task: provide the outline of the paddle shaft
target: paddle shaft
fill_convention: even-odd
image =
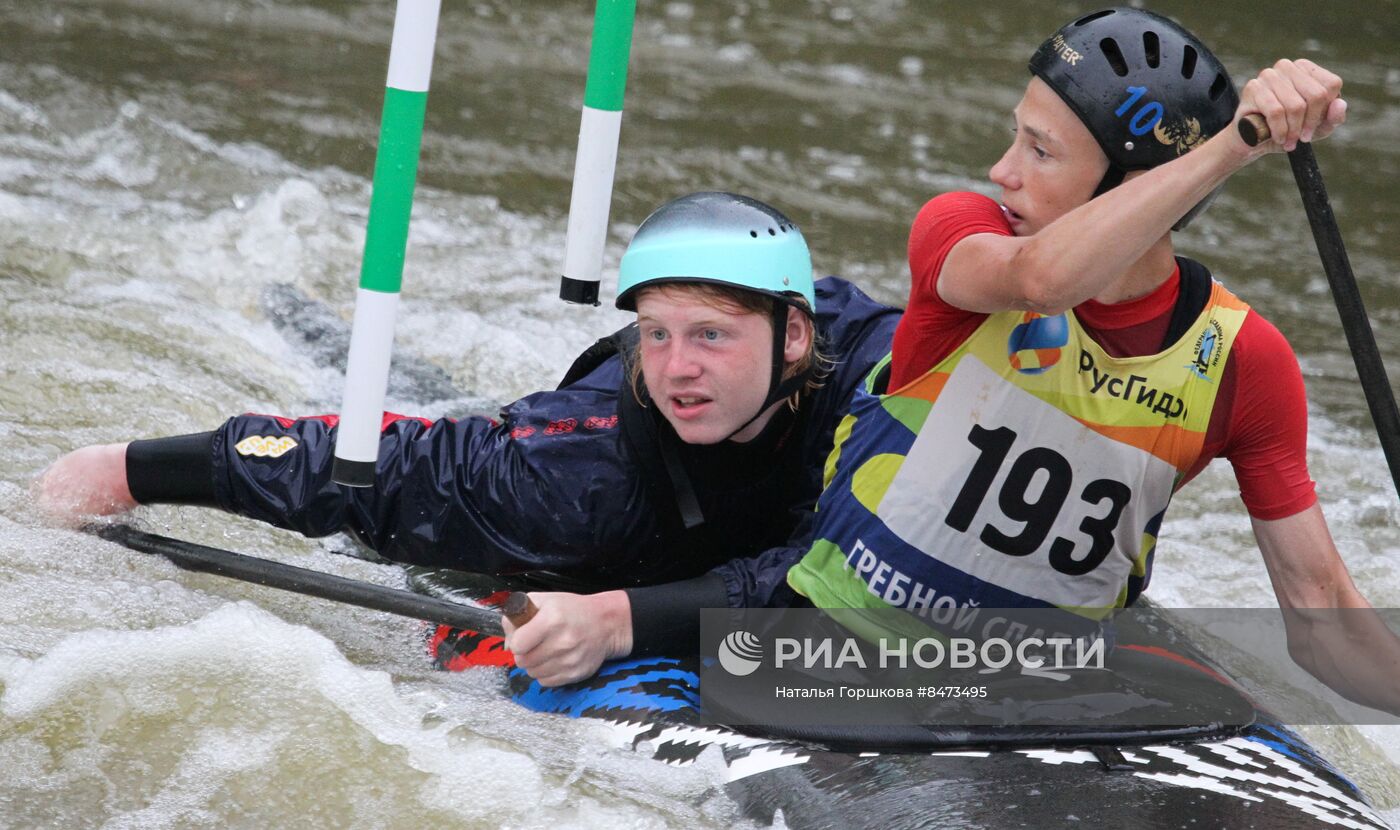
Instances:
[[[124,525],[110,525],[96,529],[97,536],[137,551],[161,555],[183,569],[214,574],[248,582],[398,615],[472,630],[487,634],[501,635],[500,613],[492,609],[469,606],[411,592],[372,584],[149,533]]]
[[[1288,157],[1356,366],[1361,383],[1395,487],[1400,493],[1400,413],[1344,245],[1310,142],[1299,142]],[[1263,116],[1249,115],[1239,121],[1240,136],[1252,147],[1269,138],[1270,132]]]

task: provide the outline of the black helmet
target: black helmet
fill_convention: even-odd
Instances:
[[[1069,23],[1041,45],[1029,61],[1029,69],[1055,91],[1087,127],[1109,159],[1109,168],[1095,195],[1118,185],[1128,171],[1154,167],[1177,158],[1231,124],[1240,99],[1223,65],[1196,37],[1168,18],[1143,10],[1120,7],[1095,12]],[[1214,198],[1214,192],[1176,224],[1179,230]]]

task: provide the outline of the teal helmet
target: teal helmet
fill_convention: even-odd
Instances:
[[[643,221],[621,259],[616,307],[635,312],[637,290],[645,286],[667,283],[706,283],[728,285],[761,293],[800,307],[793,299],[803,297],[809,315],[816,306],[810,255],[803,236],[791,220],[773,207],[748,197],[726,192],[699,192],[680,197],[660,207]]]

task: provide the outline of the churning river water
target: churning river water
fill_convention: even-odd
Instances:
[[[590,724],[527,713],[506,702],[495,670],[451,675],[429,670],[419,623],[200,575],[38,520],[27,488],[60,453],[87,444],[211,429],[234,412],[320,413],[338,406],[342,375],[327,347],[352,312],[393,13],[389,0],[0,0],[0,827],[727,827],[737,820],[717,757],[685,770],[602,746]],[[943,3],[890,0],[642,1],[638,14],[604,277],[613,279],[622,243],[651,208],[685,191],[738,190],[781,206],[806,230],[818,271],[853,277],[880,299],[901,305],[906,292],[905,235],[918,206],[940,190],[992,190],[984,174],[1003,149],[1030,53],[1047,32],[1091,6],[1069,2]],[[553,383],[579,350],[626,321],[619,311],[568,306],[555,299],[592,14],[582,0],[445,0],[396,343],[401,370],[388,406],[427,417],[481,411]],[[1180,244],[1274,321],[1296,347],[1310,391],[1310,464],[1337,543],[1362,589],[1377,606],[1400,607],[1400,513],[1286,162],[1275,156],[1240,174]],[[1400,62],[1400,10],[1387,1],[1280,4],[1160,2],[1217,48],[1239,83],[1280,56],[1308,56],[1345,77],[1351,122],[1317,151],[1385,357],[1400,365]],[[1177,499],[1163,534],[1151,596],[1164,606],[1270,606],[1274,601],[1227,464],[1216,464]],[[142,523],[165,533],[389,585],[404,584],[400,570],[336,554],[343,540],[309,541],[214,512],[165,507],[139,511]],[[1400,811],[1400,727],[1303,729],[1395,821]]]

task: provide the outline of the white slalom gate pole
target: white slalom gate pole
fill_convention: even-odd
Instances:
[[[560,291],[561,300],[597,306],[603,254],[607,231],[635,11],[635,0],[597,0],[583,110],[570,205]]]
[[[332,478],[343,486],[364,487],[373,485],[393,341],[393,331],[399,298],[441,0],[398,0],[392,41],[360,281],[357,294],[347,366],[345,389],[336,439]]]

